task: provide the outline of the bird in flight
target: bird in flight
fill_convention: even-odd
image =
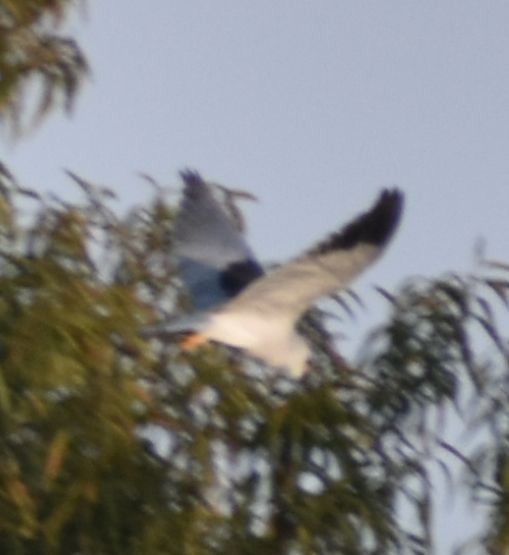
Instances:
[[[296,329],[297,322],[315,300],[345,288],[352,280],[379,257],[397,229],[403,208],[403,195],[398,189],[384,189],[372,207],[299,257],[266,273],[246,242],[238,225],[213,194],[213,185],[203,180],[197,172],[185,171],[181,173],[184,183],[183,196],[177,216],[173,237],[175,253],[178,259],[181,276],[190,293],[196,312],[190,316],[153,326],[145,332],[145,336],[167,337],[184,332],[188,334],[182,343],[183,348],[191,349],[208,341],[213,341],[237,348],[294,378],[300,378],[305,372],[312,351],[306,340]]]

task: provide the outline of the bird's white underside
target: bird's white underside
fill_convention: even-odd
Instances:
[[[249,311],[243,311],[225,310],[211,315],[208,324],[201,334],[211,340],[226,343],[231,346],[245,350],[255,357],[275,368],[283,369],[296,379],[305,374],[307,362],[311,353],[310,349],[306,341],[296,332],[293,320],[288,319],[284,313],[279,316],[273,314],[269,317],[262,312],[257,312],[255,306]]]

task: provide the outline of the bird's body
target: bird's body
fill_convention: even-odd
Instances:
[[[181,331],[195,331],[187,340],[187,345],[196,345],[207,340],[217,341],[243,350],[266,363],[298,378],[304,373],[311,352],[306,340],[295,330],[298,320],[314,301],[321,297],[345,288],[354,278],[379,257],[398,225],[402,209],[403,195],[397,190],[384,190],[372,209],[357,218],[304,255],[266,274],[245,242],[241,233],[219,202],[214,197],[210,186],[195,173],[185,171],[182,175],[185,183],[184,196],[177,219],[174,236],[175,252],[179,259],[182,276],[200,313],[189,319],[179,320],[153,328],[153,335],[166,335]]]
[[[241,349],[262,360],[274,368],[282,368],[288,370],[293,377],[300,377],[305,364],[311,354],[309,346],[302,336],[294,330],[294,321],[289,318],[278,318],[272,313],[265,315],[262,311],[254,312],[237,311],[235,306],[227,309],[218,311],[210,316],[210,323],[202,334],[209,339],[224,343],[226,337],[229,345]]]

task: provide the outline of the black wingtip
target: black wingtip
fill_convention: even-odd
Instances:
[[[379,246],[381,246],[386,243],[392,236],[396,230],[401,219],[404,203],[404,196],[402,192],[395,188],[393,189],[384,189],[379,198],[371,210],[359,218],[359,226],[364,228],[361,234],[361,241]],[[355,226],[355,222],[351,225]]]
[[[313,251],[317,253],[338,249],[348,250],[362,243],[382,247],[390,240],[396,230],[401,219],[404,202],[404,196],[402,192],[395,188],[393,189],[384,189],[371,209],[359,216],[324,242],[317,246]]]
[[[203,179],[197,171],[187,168],[179,172],[182,179],[187,188],[189,185],[190,187],[198,185],[203,185],[204,183]]]
[[[208,188],[207,184],[196,170],[192,170],[187,168],[179,172],[182,179],[184,183],[184,203],[187,199],[191,199],[190,200],[199,198],[205,194],[207,194]]]

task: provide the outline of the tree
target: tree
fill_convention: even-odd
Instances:
[[[4,170],[1,221],[1,382],[0,547],[3,553],[427,553],[434,538],[429,519],[430,499],[426,461],[437,454],[422,445],[423,432],[443,449],[439,435],[428,422],[433,409],[459,403],[466,384],[475,391],[483,410],[478,414],[500,421],[503,417],[483,408],[506,400],[494,378],[506,377],[506,367],[498,365],[496,372],[476,358],[472,326],[479,325],[502,358],[506,347],[494,324],[488,290],[505,299],[507,283],[501,280],[452,277],[429,282],[411,283],[391,298],[392,318],[369,339],[360,368],[350,368],[337,355],[316,311],[303,323],[316,348],[315,368],[302,383],[268,380],[264,374],[247,375],[241,369],[247,362],[237,353],[213,346],[193,356],[182,354],[175,345],[147,343],[138,336],[141,325],[160,318],[161,307],[177,315],[186,304],[185,293],[177,282],[170,254],[173,211],[159,190],[152,202],[120,219],[107,207],[109,194],[73,175],[84,191],[84,203],[35,200],[38,209],[31,223],[22,225],[15,207],[27,193]],[[402,497],[420,527],[405,531],[397,510]],[[489,544],[504,545],[505,526],[494,526]],[[504,503],[496,503],[495,523],[504,518]],[[500,460],[500,444],[492,448]]]
[[[58,31],[77,2],[70,0],[0,0],[0,122],[9,124],[14,131],[19,133],[28,123],[26,118],[27,112],[24,100],[28,96],[34,105],[32,120],[37,121],[54,106],[60,103],[69,111],[76,93],[87,71],[87,65],[84,55],[73,39],[62,35]]]

